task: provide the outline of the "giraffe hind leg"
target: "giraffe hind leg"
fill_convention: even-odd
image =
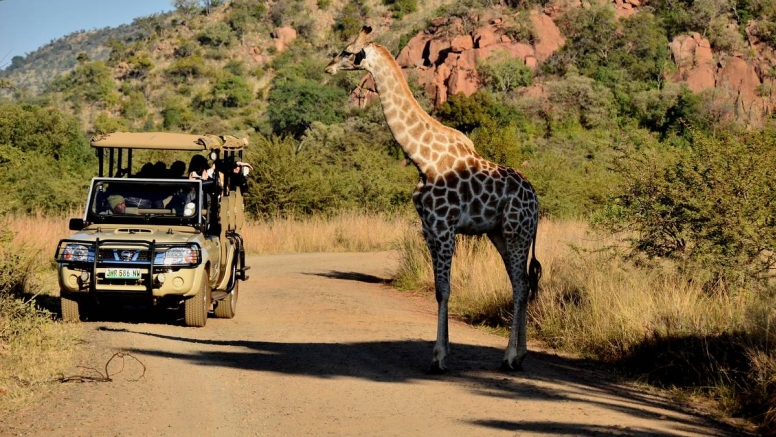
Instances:
[[[525,269],[529,249],[523,247],[522,240],[513,236],[506,237],[502,231],[488,233],[489,238],[500,254],[505,265],[513,290],[513,315],[509,339],[500,369],[509,371],[522,370],[522,363],[527,353],[526,336],[526,315],[525,308],[528,289],[528,280]]]

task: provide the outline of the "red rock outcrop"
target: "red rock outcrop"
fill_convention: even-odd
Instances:
[[[486,23],[468,33],[463,33],[464,26],[460,18],[445,19],[441,18],[432,20],[429,28],[416,34],[400,52],[396,59],[398,64],[404,69],[414,69],[418,82],[430,96],[436,105],[443,103],[449,95],[460,93],[471,95],[482,86],[476,69],[477,64],[500,52],[523,60],[527,66],[533,68],[541,61],[545,60],[565,42],[559,30],[550,17],[537,11],[530,16],[535,32],[536,45],[513,41],[507,33],[510,25],[500,17],[491,17]]]
[[[589,0],[550,0],[541,11],[533,10],[530,15],[534,39],[531,44],[515,41],[511,32],[517,24],[494,9],[483,12],[482,16],[466,16],[466,25],[461,17],[433,19],[428,28],[415,35],[401,51],[396,59],[406,76],[415,81],[423,88],[437,106],[445,102],[449,96],[459,93],[470,95],[482,87],[476,65],[502,52],[524,61],[526,65],[532,68],[545,61],[565,43],[565,39],[553,21],[563,13],[574,7],[592,7]],[[735,115],[753,121],[761,119],[776,107],[776,66],[776,52],[758,39],[756,22],[751,21],[746,30],[749,47],[757,55],[746,57],[740,54],[714,54],[709,41],[697,33],[678,36],[668,44],[677,70],[668,80],[685,83],[692,91],[699,93],[716,88],[715,102],[727,101],[735,104]],[[637,12],[645,0],[608,0],[616,8],[618,17],[628,17]],[[373,84],[362,82],[350,97],[362,106],[377,97]],[[543,93],[541,83],[523,92],[527,96]],[[482,23],[471,31],[463,31],[472,22]]]
[[[289,43],[296,39],[297,35],[296,30],[289,26],[279,28],[275,29],[271,34],[275,46],[278,52],[283,52]]]

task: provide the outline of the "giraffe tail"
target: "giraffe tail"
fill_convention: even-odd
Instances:
[[[528,267],[528,274],[529,290],[528,299],[529,301],[535,299],[539,288],[539,281],[542,275],[542,267],[535,254],[537,227],[534,230],[532,245],[532,257]]]

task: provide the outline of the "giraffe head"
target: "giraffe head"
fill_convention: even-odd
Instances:
[[[368,26],[363,26],[355,40],[330,62],[324,71],[329,74],[334,74],[339,71],[356,70],[362,70],[365,68],[362,63],[366,56],[364,49],[370,41],[369,36],[373,29]]]

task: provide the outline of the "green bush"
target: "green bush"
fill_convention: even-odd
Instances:
[[[253,97],[253,91],[251,87],[244,78],[232,75],[217,81],[214,85],[212,91],[212,105],[232,108],[243,107],[250,103]]]
[[[199,55],[194,55],[175,60],[166,71],[166,74],[173,79],[180,82],[189,80],[193,78],[199,77],[206,73],[206,69],[205,62],[203,57]]]
[[[95,103],[106,107],[118,102],[118,96],[115,90],[115,84],[112,73],[104,61],[90,62],[86,61],[78,64],[72,71],[61,76],[53,81],[49,87],[50,90],[63,93],[67,99],[76,106],[85,103],[90,105]]]
[[[418,7],[418,0],[383,0],[383,4],[389,7],[389,8],[393,13],[393,17],[399,19],[403,18],[407,14],[417,11]]]
[[[190,110],[181,104],[176,102],[170,102],[160,111],[163,119],[163,127],[167,130],[181,130],[186,131],[190,129],[196,118]]]
[[[665,257],[677,260],[683,268],[698,272],[709,271],[708,283],[719,282],[734,286],[769,278],[776,267],[776,260],[772,255],[776,246],[776,183],[771,170],[776,167],[776,137],[771,129],[763,132],[725,132],[716,138],[696,132],[689,147],[678,149],[650,145],[641,150],[627,149],[615,167],[624,182],[600,218],[600,223],[612,231],[629,231],[634,250],[650,257]]]
[[[319,121],[325,124],[341,123],[347,104],[347,95],[343,89],[323,85],[319,82],[305,79],[298,79],[294,80],[288,80],[275,85],[269,92],[267,115],[274,135],[288,135],[299,138],[314,121]]]
[[[578,124],[588,129],[613,125],[615,112],[614,103],[614,97],[611,91],[607,88],[590,78],[574,74],[569,74],[561,80],[546,82],[546,86],[553,109],[549,116],[553,123],[553,129],[565,129],[565,126]]]
[[[365,0],[349,0],[347,4],[341,9],[340,13],[335,20],[334,29],[339,33],[340,37],[343,41],[352,39],[358,33],[362,26],[365,18],[369,15],[370,9]]]
[[[372,135],[373,126],[361,123],[349,123],[330,126],[314,121],[299,142],[287,136],[285,139],[258,137],[252,140],[253,147],[247,157],[254,166],[246,208],[250,212],[260,216],[326,214],[332,214],[345,210],[390,211],[403,210],[409,207],[410,194],[417,180],[417,172],[413,167],[402,165],[386,142],[392,140],[382,135]]]
[[[197,39],[202,45],[206,45],[216,47],[229,46],[233,40],[235,36],[228,24],[219,21],[205,27],[202,32],[198,34]]]
[[[479,91],[467,97],[462,93],[452,96],[435,111],[434,115],[444,124],[468,134],[480,127],[503,126],[514,122],[522,117],[509,106],[499,101],[490,93],[486,91]]]
[[[486,88],[492,92],[509,93],[514,91],[520,87],[530,86],[533,81],[533,70],[525,65],[523,60],[511,56],[505,52],[500,52],[493,56],[489,57],[486,61],[478,63],[476,67],[477,72]]]
[[[128,98],[122,102],[122,115],[129,120],[138,120],[144,118],[148,113],[145,96],[139,91],[130,92]]]

